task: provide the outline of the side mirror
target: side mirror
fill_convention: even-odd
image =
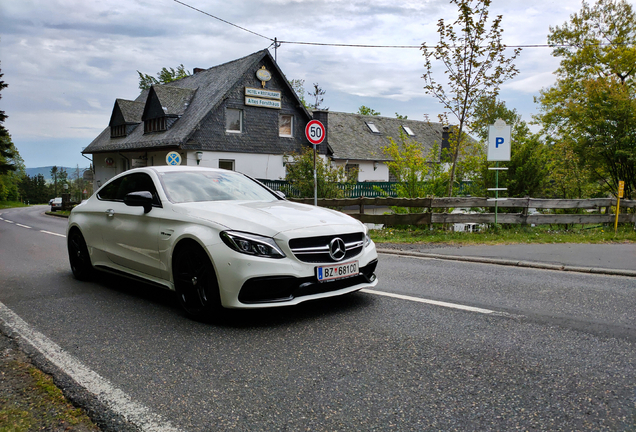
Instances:
[[[276,195],[278,195],[280,198],[285,199],[286,197],[285,193],[281,191],[275,191]]]
[[[132,192],[126,195],[124,199],[124,203],[128,206],[139,207],[144,207],[144,213],[148,213],[152,209],[153,199],[151,192],[147,191],[140,191],[138,192]]]

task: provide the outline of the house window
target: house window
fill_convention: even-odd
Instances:
[[[370,122],[368,122],[366,123],[371,132],[378,134],[381,132],[377,128],[374,123]]]
[[[165,117],[158,118],[150,119],[144,121],[144,133],[163,131],[167,130],[167,123]]]
[[[111,138],[122,137],[126,136],[126,126],[125,124],[123,125],[111,126]]]
[[[239,109],[226,109],[226,131],[233,133],[242,133],[243,111]]]
[[[234,171],[235,161],[233,160],[219,160],[219,167],[220,169],[224,169]]]
[[[352,180],[356,181],[358,180],[359,164],[346,164],[345,167],[345,173],[348,180]]]
[[[407,126],[403,125],[402,125],[402,127],[407,135],[410,136],[415,136],[414,132]]]
[[[293,115],[279,115],[279,136],[284,137],[293,137]]]

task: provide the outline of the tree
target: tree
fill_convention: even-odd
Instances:
[[[285,178],[292,186],[300,191],[301,197],[314,197],[314,152],[312,148],[308,147],[303,150],[302,153],[294,153],[285,156],[287,173]],[[356,184],[354,176],[348,179],[344,167],[340,167],[332,166],[329,162],[318,155],[316,159],[317,189],[317,196],[320,198],[336,198],[344,196],[344,191],[338,184]]]
[[[4,122],[7,117],[4,110],[0,110],[0,174],[6,174],[11,171],[15,171],[16,167],[12,162],[15,155],[15,148],[12,142],[8,131],[4,126]],[[9,86],[2,80],[0,80],[0,91]],[[0,72],[0,78],[2,78],[4,74]],[[0,98],[1,100],[1,93]]]
[[[304,86],[305,80],[301,79],[292,79],[288,82],[296,93],[302,104],[305,108],[310,108],[307,103],[305,99],[305,95],[306,91],[305,92]]]
[[[434,47],[428,47],[424,42],[421,49],[425,58],[426,72],[423,76],[425,82],[424,91],[438,100],[458,121],[457,133],[452,135],[451,150],[451,169],[447,195],[452,197],[458,160],[464,141],[464,132],[469,126],[477,103],[482,97],[496,98],[502,83],[512,78],[519,72],[513,62],[521,50],[516,48],[510,57],[505,56],[506,46],[501,42],[503,30],[501,26],[502,15],[497,16],[488,29],[488,9],[492,0],[450,0],[459,7],[459,16],[453,24],[446,24],[442,18],[438,23],[439,43]],[[433,77],[433,60],[439,61],[443,64],[448,81],[445,86],[437,82]]]
[[[139,71],[136,72],[139,74],[139,88],[143,90],[148,89],[153,85],[164,84],[180,79],[184,78],[191,75],[191,73],[185,69],[183,63],[176,68],[177,69],[164,67],[157,74],[158,79],[151,76],[147,74],[143,74]]]
[[[508,188],[508,197],[523,197],[527,196],[538,197],[544,194],[550,172],[549,155],[548,149],[539,134],[532,134],[528,126],[515,109],[508,109],[504,101],[488,98],[482,98],[477,102],[470,131],[484,142],[488,142],[489,128],[497,119],[501,119],[511,126],[511,160],[503,163],[509,170],[500,172],[500,186]],[[480,169],[484,178],[488,178],[487,162],[484,158],[485,165]]]
[[[553,47],[553,55],[562,59],[556,72],[557,80],[553,86],[542,91],[536,100],[540,105],[541,113],[535,117],[543,125],[543,132],[558,144],[562,154],[569,155],[572,161],[577,160],[586,167],[593,181],[602,184],[605,191],[616,193],[619,180],[625,180],[625,197],[632,198],[636,193],[636,78],[636,16],[630,4],[623,0],[600,0],[592,6],[583,1],[580,13],[571,15],[570,20],[560,27],[551,27],[548,41]]]
[[[314,98],[314,103],[309,105],[310,108],[316,110],[322,109],[324,110],[328,110],[328,108],[322,108],[321,105],[324,100],[323,96],[327,92],[321,88],[318,83],[313,83],[314,88],[313,92],[309,92],[308,95]]]
[[[400,115],[400,114],[396,112],[395,114],[397,119],[405,120],[408,119],[408,116],[404,115]]]
[[[385,163],[397,181],[397,193],[399,197],[414,198],[438,195],[443,189],[447,178],[438,159],[440,146],[436,143],[432,148],[427,150],[424,145],[408,137],[404,132],[400,132],[399,141],[389,137],[390,144],[381,149],[390,161]],[[411,209],[415,212],[419,212],[419,209]]]
[[[373,116],[377,116],[381,115],[381,113],[376,111],[371,108],[364,105],[363,105],[359,107],[357,114],[364,115]]]

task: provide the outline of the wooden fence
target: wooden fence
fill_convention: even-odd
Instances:
[[[392,225],[414,225],[444,223],[471,223],[482,224],[495,223],[494,202],[483,198],[470,197],[436,198],[364,198],[318,199],[318,206],[337,208],[358,207],[360,212],[349,215],[365,223]],[[498,212],[497,222],[501,224],[589,224],[614,223],[615,217],[612,207],[616,206],[616,198],[584,199],[547,199],[525,198],[509,198],[497,204],[500,209],[519,209],[517,213],[505,212]],[[619,219],[620,223],[636,223],[636,200],[621,200]],[[421,213],[397,214],[365,214],[365,206],[386,208],[394,206],[422,209]],[[449,208],[476,209],[487,209],[488,213],[481,212],[473,213],[452,213],[433,211],[439,209],[451,209]],[[546,210],[583,210],[574,214],[560,214],[540,212],[529,214],[529,209]],[[313,204],[313,198],[303,198],[299,199],[289,198],[290,201]],[[633,209],[627,214],[626,209]]]

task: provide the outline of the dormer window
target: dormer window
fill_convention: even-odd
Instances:
[[[121,124],[123,125],[111,126],[111,138],[124,137],[127,135],[126,132],[126,124]]]
[[[376,127],[374,123],[370,122],[366,122],[366,124],[372,133],[379,134],[380,132],[377,127]]]
[[[402,127],[405,132],[408,136],[415,136],[414,132],[407,126],[403,125],[402,126]]]
[[[167,126],[166,117],[161,117],[157,118],[149,119],[144,121],[144,133],[163,131],[167,130]]]

